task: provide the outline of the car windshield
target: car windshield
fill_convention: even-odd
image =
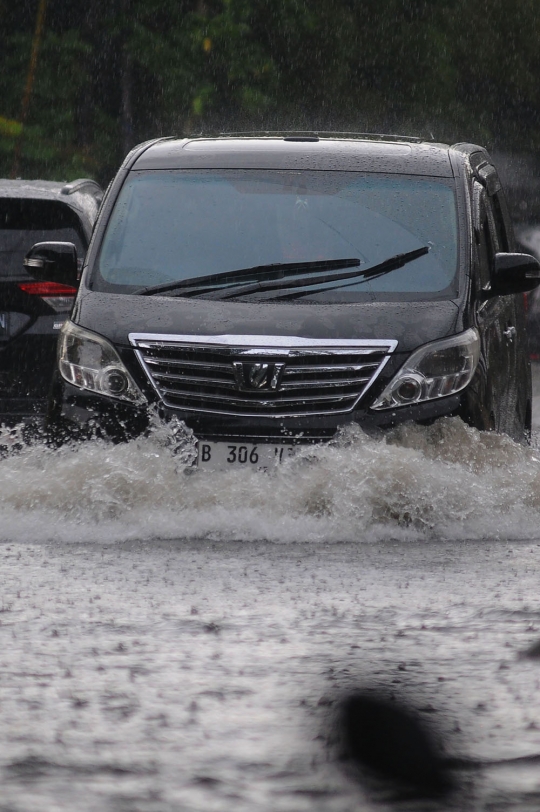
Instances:
[[[53,201],[16,198],[0,198],[0,280],[13,279],[26,279],[28,275],[23,265],[24,256],[35,243],[43,241],[65,241],[75,243],[79,257],[84,255],[82,232],[77,216],[67,205]]]
[[[222,170],[133,171],[122,190],[110,220],[92,282],[92,289],[131,293],[142,288],[179,282],[246,269],[258,269],[279,264],[333,261],[345,257],[359,258],[362,271],[398,255],[428,248],[413,261],[386,274],[372,278],[364,277],[341,284],[314,281],[298,301],[354,302],[367,299],[441,298],[455,295],[458,244],[455,193],[452,181],[429,177],[367,174],[333,171]],[[213,296],[202,289],[198,295]]]

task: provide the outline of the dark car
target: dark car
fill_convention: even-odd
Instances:
[[[23,265],[25,255],[36,242],[44,240],[65,241],[74,244],[81,263],[86,250],[102,196],[102,190],[94,181],[82,179],[68,184],[43,181],[0,180],[0,424],[12,424],[44,415],[56,355],[56,345],[60,329],[71,309],[76,291],[76,279],[66,283],[43,276],[38,282]]]
[[[540,260],[540,161],[537,155],[530,153],[500,153],[494,156],[501,180],[503,184],[514,229],[517,250],[527,252]],[[540,290],[536,289],[525,297],[526,318],[531,360],[540,360]]]
[[[412,139],[288,135],[283,136],[162,139],[139,146],[125,160],[105,198],[89,250],[72,317],[62,329],[48,421],[57,436],[98,432],[118,440],[144,432],[153,413],[166,421],[174,417],[186,422],[199,440],[199,464],[217,468],[239,465],[266,466],[271,459],[287,456],[297,443],[328,441],[346,423],[356,423],[368,430],[391,427],[405,420],[428,423],[444,415],[458,415],[477,428],[504,432],[523,442],[531,424],[531,389],[522,293],[538,285],[540,268],[534,257],[514,253],[513,237],[497,172],[484,148],[467,144],[439,145]],[[76,274],[74,254],[59,254],[53,246],[35,246],[28,260],[58,262],[59,272]]]
[[[526,296],[525,308],[526,310],[527,328],[531,360],[539,361],[540,357],[540,290],[536,289]],[[520,250],[527,251],[540,260],[540,226],[537,224],[526,224],[520,223],[515,228],[517,244]]]

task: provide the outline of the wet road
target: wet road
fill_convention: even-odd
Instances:
[[[408,428],[379,441],[349,434],[337,447],[319,450],[316,459],[295,459],[272,477],[254,474],[187,476],[161,436],[115,448],[97,444],[54,452],[34,447],[0,460],[0,530],[0,811],[159,812],[190,810],[322,810],[538,810],[540,806],[540,661],[518,656],[540,637],[540,454],[493,435],[479,435],[453,420],[431,429]],[[359,686],[378,687],[415,706],[454,765],[458,792],[446,802],[396,800],[390,787],[360,779],[342,759],[334,712],[341,698]]]

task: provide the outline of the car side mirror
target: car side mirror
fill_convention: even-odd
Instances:
[[[485,292],[487,297],[516,294],[531,291],[540,285],[540,264],[537,259],[528,254],[520,253],[496,253],[494,261],[494,267],[490,290]]]
[[[79,274],[77,255],[77,250],[74,244],[69,242],[55,242],[51,241],[37,243],[29,250],[24,259],[24,266],[32,276],[40,281],[52,281],[77,287]]]

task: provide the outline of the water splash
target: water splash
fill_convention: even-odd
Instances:
[[[534,448],[521,447],[505,436],[478,432],[456,418],[440,420],[431,427],[405,425],[374,439],[355,426],[345,429],[332,444],[305,448],[269,475],[242,469],[223,473],[198,471],[190,467],[195,453],[193,434],[180,424],[171,430],[157,426],[150,435],[118,446],[99,440],[53,449],[40,442],[24,442],[20,431],[0,429],[0,443],[5,453],[0,462],[0,539],[4,541],[49,540],[115,542],[129,539],[182,538],[317,542],[440,539],[537,538],[540,519],[540,456]]]

